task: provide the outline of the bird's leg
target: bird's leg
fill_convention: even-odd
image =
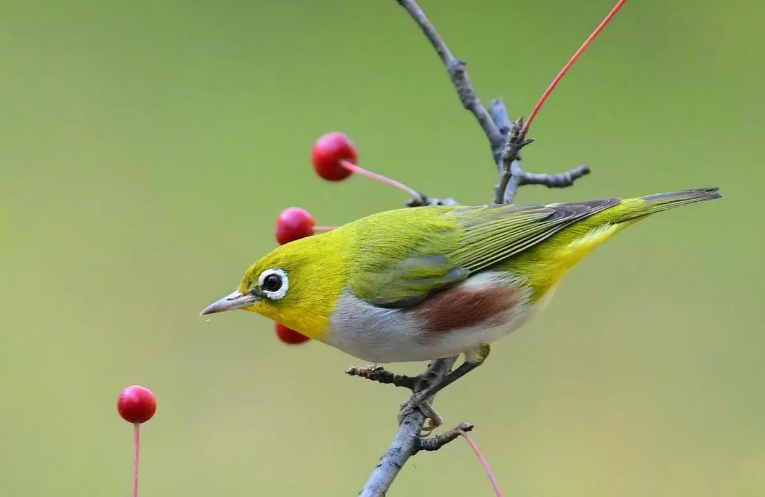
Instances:
[[[443,419],[435,410],[430,402],[426,400],[419,405],[419,408],[428,419],[428,424],[421,429],[420,437],[425,438],[429,436],[434,430],[443,424]]]
[[[398,421],[400,425],[404,417],[414,411],[414,409],[419,409],[428,420],[428,424],[421,429],[420,437],[425,438],[429,436],[434,430],[443,424],[443,419],[435,410],[429,400],[424,400],[418,405],[412,405],[410,400],[402,404],[398,416]]]
[[[443,420],[434,410],[428,401],[428,399],[444,388],[478,367],[485,361],[490,352],[490,344],[482,344],[474,349],[465,353],[465,362],[456,369],[452,371],[445,377],[413,395],[410,400],[402,404],[398,419],[400,424],[404,416],[410,412],[415,408],[420,408],[424,415],[428,417],[430,421],[427,427],[427,435],[441,424]]]

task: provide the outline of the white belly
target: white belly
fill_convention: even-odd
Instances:
[[[494,342],[508,335],[544,309],[552,297],[554,287],[534,303],[528,302],[532,291],[523,284],[519,289],[522,297],[515,306],[480,324],[451,330],[441,333],[428,333],[423,330],[423,323],[414,317],[413,313],[400,309],[386,309],[373,306],[357,298],[349,292],[345,292],[338,303],[337,310],[330,320],[330,327],[326,343],[360,359],[377,363],[422,361],[457,355],[473,349],[481,344]],[[496,283],[498,275],[490,273],[481,273],[468,279],[463,285],[479,287],[490,282]],[[518,279],[513,279],[513,284],[518,285]],[[501,279],[508,275],[499,275]]]

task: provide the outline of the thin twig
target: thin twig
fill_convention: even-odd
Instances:
[[[486,135],[488,139],[494,156],[497,157],[504,145],[504,136],[499,132],[498,127],[492,117],[483,105],[472,86],[466,67],[467,63],[454,57],[448,47],[424,13],[415,0],[398,0],[399,4],[406,9],[412,18],[416,22],[439,56],[450,77],[464,108],[473,114]]]
[[[531,173],[523,171],[521,172],[518,186],[529,185],[533,184],[546,186],[550,188],[562,188],[572,186],[574,181],[592,172],[587,165],[581,165],[566,172],[553,175],[547,174]]]
[[[354,366],[346,370],[347,374],[374,381],[385,384],[391,384],[395,386],[414,390],[418,379],[419,378],[396,374],[386,370],[380,366],[375,365],[373,366],[358,367]]]
[[[442,434],[430,439],[419,439],[416,445],[416,452],[423,451],[435,451],[467,432],[473,429],[474,425],[467,423],[462,423],[453,429],[447,431]]]

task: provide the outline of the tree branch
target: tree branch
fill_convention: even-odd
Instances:
[[[505,140],[493,118],[483,105],[474,90],[467,71],[466,62],[455,58],[432,24],[417,3],[413,0],[397,0],[400,5],[405,8],[412,18],[416,22],[439,56],[456,90],[463,107],[474,115],[487,137],[496,160],[504,145]],[[500,100],[498,104],[494,105],[494,112],[501,113],[504,106]]]
[[[399,472],[410,457],[420,450],[420,434],[426,418],[419,409],[415,409],[404,418],[393,441],[373,471],[360,493],[358,497],[381,497],[385,495]],[[445,377],[451,370],[458,357],[457,356],[432,361],[424,373],[417,377],[417,383],[414,389],[415,393],[421,391],[433,382]]]
[[[538,184],[553,188],[571,186],[574,181],[590,172],[588,166],[581,166],[560,174],[526,173],[520,166],[520,150],[535,140],[527,138],[523,117],[511,122],[505,103],[499,98],[491,101],[488,110],[484,107],[473,88],[466,69],[466,62],[456,59],[415,0],[396,0],[409,14],[435,49],[448,73],[452,83],[464,108],[473,114],[487,137],[499,175],[492,198],[494,204],[513,204],[518,187],[523,185]],[[408,459],[420,451],[436,451],[458,437],[460,433],[472,430],[474,425],[464,423],[432,439],[424,440],[420,438],[427,416],[419,409],[415,409],[404,416],[394,439],[359,493],[360,497],[383,497]],[[379,366],[355,367],[345,371],[350,375],[410,389],[415,394],[448,375],[458,358],[455,356],[432,361],[421,375],[414,377],[394,374]],[[410,199],[406,206],[459,205],[455,200],[430,198],[420,194],[420,198]],[[430,410],[431,417],[437,415]]]
[[[498,98],[491,101],[489,108],[489,112],[494,122],[503,138],[503,145],[504,143],[504,138],[509,133],[511,124],[509,115],[502,98]],[[494,158],[496,163],[499,164],[500,155]],[[502,147],[497,150],[501,153]]]
[[[415,0],[397,0],[400,5],[405,8],[434,48],[447,71],[463,107],[474,115],[489,141],[493,158],[499,170],[499,178],[493,199],[493,204],[513,203],[518,187],[528,184],[539,184],[556,188],[570,186],[576,180],[590,172],[589,168],[582,166],[560,174],[526,173],[520,168],[519,150],[534,140],[526,138],[522,118],[512,123],[502,98],[491,100],[488,110],[484,107],[473,87],[466,68],[467,63],[454,57],[446,44]],[[436,203],[415,202],[410,205],[444,205]]]
[[[495,205],[508,204],[512,203],[517,189],[522,171],[519,164],[520,158],[519,152],[525,146],[531,144],[534,140],[525,138],[524,122],[522,117],[511,124],[505,146],[502,152],[499,165],[500,169],[498,182],[494,190],[493,202]]]

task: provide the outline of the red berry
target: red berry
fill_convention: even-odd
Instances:
[[[345,160],[355,164],[357,163],[357,151],[355,145],[345,134],[337,132],[331,132],[320,137],[314,144],[311,152],[313,165],[317,174],[324,179],[330,181],[340,181],[350,176],[352,172],[341,164],[340,160]]]
[[[296,345],[304,343],[310,340],[310,338],[303,335],[298,332],[291,329],[277,322],[275,325],[275,330],[277,335],[280,340],[286,344],[291,345]]]
[[[278,217],[275,235],[278,243],[282,245],[298,239],[312,235],[315,224],[314,218],[305,209],[294,207],[283,210]]]
[[[144,423],[153,417],[156,411],[157,405],[155,396],[149,389],[136,385],[127,387],[120,393],[117,404],[117,408],[119,413],[122,418],[131,423]]]

